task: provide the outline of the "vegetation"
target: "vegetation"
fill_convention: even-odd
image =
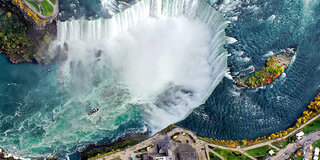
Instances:
[[[293,160],[303,160],[303,153],[302,155],[303,150],[301,149],[300,149],[294,153],[290,155],[288,159]]]
[[[41,5],[42,13],[44,16],[50,16],[53,12],[53,6],[51,6],[51,5],[47,0],[43,0],[40,4]]]
[[[297,119],[297,120],[293,127],[291,127],[286,130],[285,130],[270,134],[269,136],[259,137],[253,140],[245,140],[247,139],[241,140],[220,140],[216,139],[199,137],[201,139],[214,144],[226,146],[231,147],[235,147],[239,145],[242,147],[248,146],[264,142],[270,140],[279,138],[285,136],[311,119],[317,115],[320,114],[320,94],[319,92],[314,101],[312,101],[309,106],[308,104],[308,109],[303,112],[301,117]],[[301,129],[306,133],[308,133],[320,129],[320,118]],[[285,140],[285,141],[281,142],[284,147],[289,143],[294,142],[295,138],[295,136],[290,136],[290,137]]]
[[[289,138],[286,138],[286,139],[278,141],[272,143],[272,145],[276,146],[278,148],[283,149],[284,148],[290,143]]]
[[[284,68],[277,64],[278,63],[276,57],[272,57],[267,59],[267,64],[266,62],[267,67],[263,67],[260,71],[256,72],[248,78],[245,82],[245,84],[249,86],[251,88],[255,88],[260,86],[264,86],[275,81],[277,77],[278,77],[283,73],[285,68]]]
[[[55,4],[56,2],[56,0],[49,0],[53,3],[51,4]]]
[[[305,133],[309,133],[315,131],[320,130],[320,118],[317,119],[303,128],[302,131]]]
[[[312,144],[314,148],[315,147],[319,147],[320,149],[320,140],[318,140]]]
[[[252,160],[248,157],[247,157],[241,153],[236,151],[224,150],[225,149],[216,148],[212,150],[216,152],[219,154],[223,157],[228,160]]]
[[[268,152],[271,150],[273,150],[275,153],[277,150],[273,148],[268,145],[267,145],[260,147],[256,148],[246,151],[246,153],[247,153],[254,157],[258,159],[264,159],[262,158],[266,157],[270,156]]]
[[[148,150],[153,147],[154,147],[154,144],[152,144],[148,146],[135,151],[135,153],[144,152],[150,151]]]
[[[220,158],[211,152],[209,152],[209,154],[210,160],[222,160]]]
[[[172,125],[170,125],[159,132],[163,133],[161,134],[166,134],[172,130],[172,129],[176,128],[176,125],[170,124]]]
[[[33,5],[35,9],[39,12],[40,12],[40,10],[38,4],[36,2],[29,0],[25,0],[32,5],[32,7]]]
[[[213,143],[219,145],[231,147],[236,148],[236,146],[240,144],[239,141],[233,140],[221,140],[209,138],[203,137],[199,137],[199,138],[208,142]]]
[[[20,10],[26,13],[27,13],[28,16],[31,17],[34,22],[34,23],[38,24],[39,23],[45,23],[48,21],[46,20],[40,19],[37,15],[36,13],[35,13],[30,9],[26,6],[24,4],[21,0],[12,0],[13,3],[19,6]]]
[[[121,158],[113,158],[115,159],[111,159],[114,160],[121,160]]]
[[[105,146],[95,147],[83,152],[84,153],[80,153],[81,157],[81,159],[85,159],[92,160],[109,155],[120,151],[126,148],[130,147],[139,143],[144,140],[145,140],[145,137],[139,137],[131,139],[126,139],[116,142],[110,144]]]
[[[99,153],[95,156],[88,159],[89,160],[94,160],[102,157],[107,156],[109,155],[117,152],[121,150],[119,149],[115,150],[113,150],[109,152],[103,154],[99,154]]]
[[[23,61],[33,59],[35,52],[34,47],[35,49],[35,45],[31,39],[29,35],[27,35],[27,29],[26,25],[23,20],[21,20],[15,15],[13,15],[9,12],[0,12],[1,25],[0,26],[0,50],[1,52],[5,52],[11,60],[18,61]]]

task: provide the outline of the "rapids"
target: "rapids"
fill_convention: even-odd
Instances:
[[[13,115],[1,115],[1,121],[11,123],[7,125],[2,123],[0,135],[0,145],[17,155],[34,157],[36,156],[61,155],[75,151],[79,147],[105,139],[112,139],[123,134],[129,127],[134,127],[136,131],[142,130],[146,127],[154,133],[170,124],[178,122],[190,114],[192,110],[203,103],[222,79],[227,70],[227,53],[224,46],[228,40],[224,31],[227,24],[223,17],[204,1],[200,0],[142,0],[120,13],[108,19],[100,18],[89,20],[83,18],[74,20],[59,21],[57,39],[52,43],[48,52],[48,56],[57,54],[55,47],[61,47],[60,52],[66,54],[66,58],[50,66],[50,72],[44,74],[40,71],[35,73],[41,77],[30,87],[26,93],[20,95],[16,100],[19,105],[12,109],[17,113]],[[87,113],[94,108],[100,108],[99,112],[91,116]],[[22,87],[23,83],[14,87]]]

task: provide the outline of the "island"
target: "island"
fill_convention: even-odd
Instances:
[[[249,76],[247,76],[235,79],[236,84],[237,84],[243,87],[249,88],[253,88],[262,87],[275,81],[285,70],[290,64],[293,61],[297,48],[293,47],[294,48],[288,48],[283,51],[277,55],[272,57],[268,58],[266,63],[266,67],[264,67],[258,71]]]

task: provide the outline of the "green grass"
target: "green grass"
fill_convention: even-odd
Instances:
[[[146,139],[143,137],[139,137],[137,138],[132,139],[128,140],[125,140],[121,142],[118,142],[109,146],[103,147],[94,148],[87,151],[85,151],[82,153],[80,153],[81,157],[83,157],[83,159],[93,160],[101,157],[109,155],[122,150],[129,147],[139,143]]]
[[[39,11],[40,13],[40,10],[36,2],[31,1],[29,0],[25,0],[29,3],[33,6],[34,6],[38,13]]]
[[[320,130],[320,118],[317,119],[303,128],[302,130],[305,134],[315,131]]]
[[[46,0],[43,0],[41,3],[41,7],[43,15],[46,16],[50,16],[53,12],[53,8],[50,3]]]
[[[314,148],[315,147],[319,147],[320,149],[320,140],[317,141],[312,144]]]
[[[297,152],[295,152],[289,156],[288,160],[290,159],[291,160],[303,160],[303,155],[299,156],[298,157]]]
[[[219,154],[223,157],[228,160],[252,160],[248,157],[247,157],[241,153],[236,151],[224,150],[225,149],[216,148],[212,150],[216,152]]]
[[[209,152],[209,154],[210,160],[222,160],[220,158],[213,153],[211,152]]]
[[[166,134],[178,126],[172,124],[168,126],[159,132],[162,132],[160,133]]]
[[[246,153],[247,153],[256,158],[261,157],[265,157],[269,156],[268,152],[272,149],[275,153],[276,151],[277,150],[273,148],[268,145],[267,145],[265,146],[264,146],[256,148],[246,151]]]
[[[53,3],[51,4],[55,4],[56,2],[56,0],[49,0]]]
[[[280,141],[274,142],[271,144],[279,148],[280,149],[282,149],[286,147],[289,143],[288,138],[287,139]]]

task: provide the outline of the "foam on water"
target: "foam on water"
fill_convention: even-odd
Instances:
[[[41,86],[51,87],[47,101],[41,101],[42,107],[37,111],[32,112],[32,116],[22,119],[5,132],[5,139],[0,139],[0,143],[16,155],[29,156],[42,156],[72,152],[79,146],[97,141],[105,137],[112,136],[119,127],[128,123],[133,122],[148,126],[152,131],[157,131],[170,124],[182,120],[195,108],[204,102],[223,78],[227,70],[227,53],[223,46],[228,41],[224,31],[227,24],[222,16],[203,0],[142,0],[119,14],[115,14],[111,19],[102,19],[88,20],[82,19],[58,22],[58,38],[50,47],[61,46],[61,52],[67,53],[68,57],[57,65],[48,76]],[[29,92],[30,97],[26,98],[32,102],[41,88],[39,87]],[[87,113],[94,108],[100,108],[99,112],[89,117]],[[32,131],[28,131],[29,126],[33,127]]]

